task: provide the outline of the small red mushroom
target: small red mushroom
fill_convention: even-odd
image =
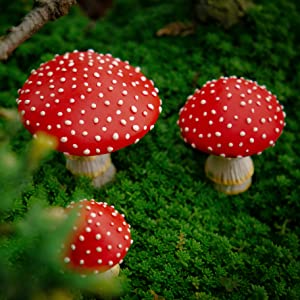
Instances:
[[[254,169],[251,155],[258,154],[270,146],[274,146],[285,125],[283,107],[278,101],[275,95],[268,91],[265,86],[261,86],[251,80],[232,76],[206,82],[201,89],[196,89],[195,93],[188,97],[187,101],[180,111],[178,123],[185,142],[190,144],[194,148],[210,154],[205,165],[206,176],[213,181],[217,190],[230,194],[241,193],[249,188]]]
[[[76,51],[62,55],[57,55],[51,60],[40,65],[39,69],[33,70],[23,86],[19,91],[19,96],[17,100],[19,110],[25,127],[34,135],[41,131],[53,136],[58,140],[58,150],[66,154],[67,168],[74,174],[86,175],[94,178],[94,186],[101,186],[112,179],[116,170],[111,162],[110,153],[137,142],[149,131],[153,128],[161,110],[161,101],[152,81],[148,79],[140,72],[139,68],[135,68],[127,62],[113,57],[109,54],[100,54],[88,49],[85,53]]]
[[[66,209],[67,213],[70,214],[75,211],[77,215],[76,221],[73,227],[73,231],[63,245],[63,259],[66,267],[79,273],[86,275],[92,273],[96,274],[101,273],[104,277],[117,276],[119,272],[119,265],[122,261],[132,243],[130,229],[130,225],[125,221],[124,216],[117,211],[111,206],[104,202],[96,202],[94,199],[90,200],[85,199],[78,202],[72,202]]]

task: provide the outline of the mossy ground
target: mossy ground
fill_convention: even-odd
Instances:
[[[256,1],[258,5],[241,23],[227,30],[212,22],[198,25],[195,34],[185,37],[156,37],[155,32],[169,22],[193,20],[191,1],[157,1],[117,0],[112,11],[103,19],[90,26],[90,22],[76,6],[67,16],[49,24],[18,48],[7,62],[0,64],[0,106],[15,108],[17,93],[31,70],[57,53],[63,53],[67,51],[93,49],[98,52],[109,53],[142,68],[142,72],[154,81],[159,90],[163,103],[163,111],[154,129],[137,144],[114,153],[112,158],[118,170],[115,181],[100,189],[94,189],[87,178],[74,178],[65,168],[65,162],[61,153],[53,153],[44,160],[29,181],[25,183],[21,197],[16,198],[13,209],[5,216],[5,220],[13,221],[22,218],[28,209],[38,203],[65,206],[72,200],[91,198],[108,202],[126,215],[127,221],[131,224],[134,243],[122,265],[122,273],[127,277],[128,283],[122,299],[300,299],[299,227],[300,213],[300,124],[300,100],[299,96],[300,80],[300,17],[298,1],[278,0],[268,1],[264,0]],[[222,75],[236,75],[256,80],[270,89],[284,106],[287,114],[285,131],[274,148],[269,149],[260,156],[254,156],[255,170],[252,187],[242,195],[228,196],[216,192],[205,178],[203,170],[206,155],[194,150],[183,143],[176,124],[179,109],[184,103],[188,95],[207,81]],[[20,18],[31,8],[31,2],[23,0],[15,3],[1,1],[0,28],[2,35],[8,27],[19,22]],[[21,127],[11,138],[11,149],[18,154],[25,152],[31,139],[30,134]]]

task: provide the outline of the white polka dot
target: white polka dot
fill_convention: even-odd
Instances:
[[[133,124],[132,129],[137,132],[138,130],[139,132],[140,127],[138,125],[134,125]]]
[[[137,111],[138,111],[136,106],[132,105],[131,108],[130,108],[133,113],[137,113]]]

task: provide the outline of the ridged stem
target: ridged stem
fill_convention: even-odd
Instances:
[[[252,159],[250,157],[236,158],[226,158],[219,156],[210,155],[207,159],[205,165],[205,171],[206,175],[210,180],[214,182],[215,187],[217,191],[223,192],[230,195],[237,194],[241,193],[245,191],[250,187],[252,180],[252,176],[254,172],[254,167]]]
[[[116,170],[111,160],[110,154],[102,154],[104,155],[92,156],[86,156],[80,157],[82,156],[65,155],[66,159],[66,167],[72,174],[86,176],[91,178],[95,187],[100,187],[111,181],[114,177]]]

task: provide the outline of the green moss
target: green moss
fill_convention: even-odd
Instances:
[[[299,131],[300,109],[299,86],[300,79],[299,12],[296,8],[297,1],[276,0],[272,1],[260,0],[257,5],[240,23],[225,31],[214,22],[198,25],[195,34],[185,37],[156,37],[155,32],[169,22],[192,20],[191,1],[149,1],[125,0],[116,2],[113,9],[104,19],[97,22],[94,27],[89,27],[90,22],[77,7],[73,8],[68,16],[46,25],[43,29],[21,45],[5,63],[0,64],[0,105],[6,107],[16,107],[17,89],[21,87],[32,68],[38,67],[40,63],[51,58],[55,53],[92,48],[99,52],[107,52],[142,68],[143,72],[155,82],[163,102],[163,111],[155,128],[137,144],[112,154],[118,172],[114,182],[98,190],[91,187],[88,178],[74,178],[65,168],[63,154],[53,153],[43,159],[38,169],[22,183],[20,192],[10,194],[14,201],[10,209],[1,216],[2,221],[18,222],[29,211],[38,206],[66,206],[70,201],[93,197],[98,200],[106,201],[125,214],[131,226],[134,243],[123,263],[122,270],[128,281],[122,299],[227,299],[298,299],[300,294],[299,235],[300,201],[300,157]],[[246,193],[232,197],[225,196],[215,191],[205,177],[203,170],[206,155],[194,150],[183,143],[176,122],[180,108],[190,94],[207,80],[233,74],[253,79],[267,86],[285,106],[287,127],[275,147],[254,158],[255,172],[252,186]],[[6,4],[5,13],[1,12],[0,30],[3,34],[9,26],[17,23],[30,7],[28,1]],[[10,265],[22,264],[24,238],[11,243],[1,238],[1,257],[7,257]],[[27,152],[30,135],[20,126],[11,136],[10,148],[20,156]],[[1,178],[11,186],[17,178],[8,174],[1,168]],[[7,123],[1,123],[1,129],[6,129]],[[86,300],[94,297],[85,295]],[[37,262],[31,271],[38,267]]]

